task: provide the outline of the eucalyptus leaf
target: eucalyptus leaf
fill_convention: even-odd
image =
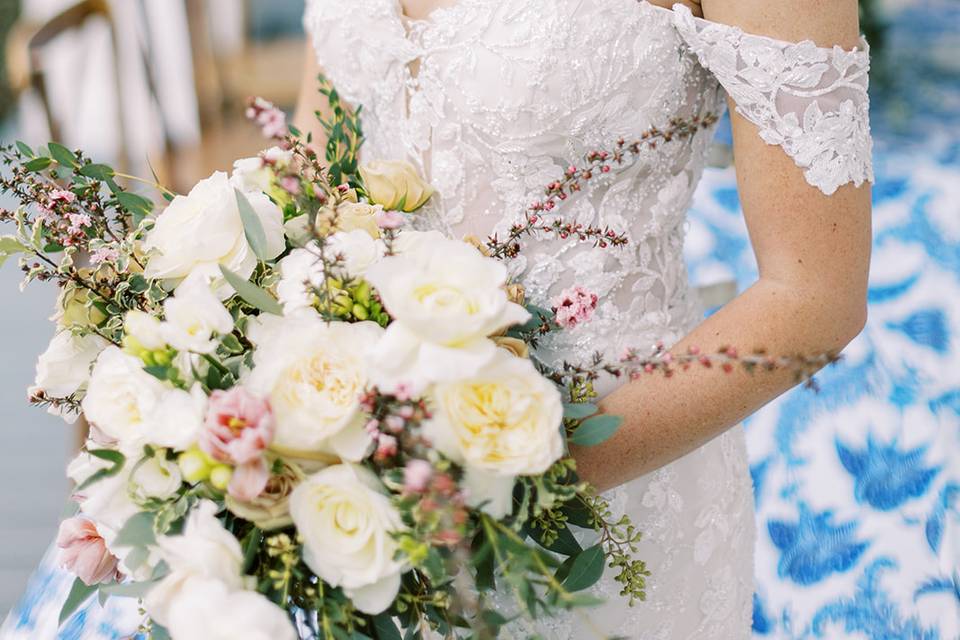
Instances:
[[[123,468],[125,461],[125,456],[120,452],[109,450],[92,450],[87,453],[93,456],[111,463],[111,466],[98,470],[77,487],[78,492],[83,490],[104,479],[117,475]]]
[[[47,143],[50,154],[60,165],[72,168],[78,166],[78,160],[75,154],[70,150],[62,145],[54,142]]]
[[[68,595],[61,609],[58,620],[58,624],[63,625],[96,591],[98,587],[85,585],[78,577],[74,582]]]
[[[27,144],[23,142],[18,140],[15,144],[22,155],[28,158],[33,158],[35,155],[34,151]]]
[[[146,581],[142,582],[119,583],[100,586],[100,593],[111,597],[130,598],[142,598],[160,581]]]
[[[139,226],[140,222],[152,212],[154,206],[152,201],[148,199],[133,193],[125,191],[121,191],[116,194],[117,201],[124,210],[131,214],[134,226]]]
[[[140,512],[129,518],[117,534],[114,544],[119,546],[144,547],[155,544],[156,538],[154,529],[155,521],[155,514],[150,512]]]
[[[283,312],[282,307],[268,292],[221,265],[220,270],[227,282],[245,302],[266,313],[282,316]]]
[[[77,171],[80,175],[97,180],[109,180],[115,176],[115,172],[110,166],[103,164],[85,164]]]
[[[601,415],[588,419],[581,424],[574,432],[570,438],[570,442],[576,445],[581,446],[589,447],[598,445],[604,442],[614,435],[624,420],[620,416]]]
[[[244,229],[245,237],[253,250],[255,255],[262,261],[269,259],[266,233],[259,217],[247,198],[240,190],[235,188],[234,190],[239,212]]]
[[[561,583],[564,588],[572,592],[584,590],[594,585],[602,576],[605,564],[605,556],[602,546],[598,544],[585,550],[573,558],[568,573]]]
[[[151,628],[150,636],[150,640],[171,640],[171,637],[168,631],[164,627],[159,625],[155,622],[153,622]]]
[[[564,403],[564,417],[568,419],[577,420],[582,420],[597,413],[598,409],[596,405],[585,403]]]
[[[30,172],[38,172],[47,169],[53,162],[51,158],[45,157],[37,157],[24,164],[25,169]]]

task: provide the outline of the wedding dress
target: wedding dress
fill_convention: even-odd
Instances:
[[[722,113],[727,93],[768,144],[779,145],[802,168],[808,182],[829,196],[841,185],[872,180],[867,88],[869,61],[866,44],[854,51],[781,42],[696,18],[681,4],[670,10],[635,0],[460,0],[420,21],[406,18],[398,0],[308,0],[305,22],[322,68],[346,100],[363,107],[364,159],[404,159],[414,162],[438,191],[420,223],[458,236],[503,234],[547,184],[590,151],[608,149],[618,138],[633,139],[652,126],[665,127],[671,118]],[[608,575],[598,589],[609,601],[598,609],[550,620],[518,621],[504,635],[562,640],[613,636],[659,640],[735,640],[749,637],[753,588],[753,501],[743,431],[737,427],[674,463],[613,491],[614,508],[627,512],[646,534],[638,553],[652,570],[646,602],[629,607]],[[705,130],[686,140],[669,142],[641,153],[636,163],[593,184],[558,210],[567,220],[613,228],[630,236],[627,248],[610,250],[560,241],[533,240],[511,267],[534,303],[544,306],[561,290],[576,283],[600,295],[601,305],[590,322],[546,340],[536,355],[549,362],[583,362],[598,350],[615,357],[625,348],[675,342],[702,319],[702,311],[687,285],[682,252],[685,216],[704,165],[712,131]],[[506,614],[514,607],[506,595],[501,602]]]

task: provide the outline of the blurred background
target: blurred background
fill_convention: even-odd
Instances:
[[[822,392],[796,391],[761,411],[747,426],[758,513],[757,578],[753,625],[756,638],[841,638],[945,640],[960,638],[960,2],[956,0],[874,0],[861,3],[864,29],[874,49],[873,120],[876,140],[875,247],[868,328],[847,351],[845,363],[820,375]],[[256,129],[243,120],[243,103],[249,95],[260,95],[289,110],[295,102],[302,64],[301,0],[0,0],[0,140],[22,139],[32,145],[52,138],[143,176],[155,170],[161,182],[183,193],[198,179],[266,146]],[[49,560],[40,564],[55,533],[67,491],[62,469],[76,437],[71,428],[25,403],[35,359],[52,335],[53,293],[39,286],[14,294],[20,275],[13,261],[0,269],[0,426],[0,617],[12,609],[8,627],[24,638],[126,638],[136,627],[136,607],[90,605],[56,636],[57,604],[35,608],[42,593],[65,593],[70,583]],[[742,220],[732,166],[716,166],[707,171],[691,215],[687,251],[693,281],[700,286],[735,281],[743,289],[757,276]],[[721,128],[714,158],[728,158],[729,132]]]

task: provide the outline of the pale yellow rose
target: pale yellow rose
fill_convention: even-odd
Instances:
[[[371,202],[382,205],[386,210],[400,210],[411,213],[423,206],[434,193],[433,189],[421,179],[414,167],[408,163],[400,161],[374,161],[360,167],[360,173]]]
[[[59,329],[68,329],[74,327],[85,327],[98,326],[106,319],[106,315],[97,307],[91,304],[91,292],[84,287],[69,285],[61,291],[58,298],[56,314],[51,319],[55,321]]]

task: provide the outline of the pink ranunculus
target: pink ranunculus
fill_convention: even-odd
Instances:
[[[211,394],[204,428],[199,436],[199,445],[202,450],[215,459],[221,462],[238,466],[260,461],[263,452],[270,444],[274,436],[274,421],[272,412],[268,401],[251,393],[241,386],[236,386],[227,391],[217,390]]]
[[[553,300],[552,304],[555,314],[555,321],[560,327],[569,329],[589,321],[597,307],[599,297],[594,293],[590,292],[579,286],[574,286],[564,291]]]
[[[107,548],[104,540],[93,522],[83,517],[73,517],[61,523],[57,539],[57,546],[61,549],[60,562],[62,567],[75,575],[85,584],[89,586],[120,579],[121,575],[118,570],[119,560]]]

